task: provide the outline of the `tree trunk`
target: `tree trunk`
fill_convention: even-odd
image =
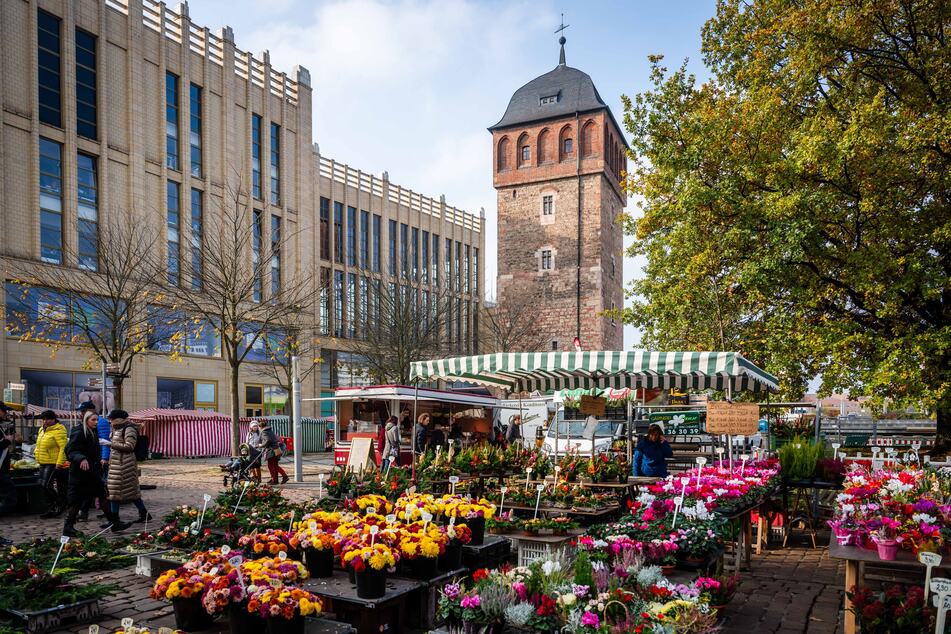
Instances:
[[[946,454],[951,453],[951,390],[948,390],[942,399],[937,403],[936,410],[936,437],[934,454]]]
[[[232,365],[230,368],[230,388],[231,405],[232,427],[232,456],[238,456],[238,448],[241,443],[239,422],[240,414],[239,389],[239,366]]]

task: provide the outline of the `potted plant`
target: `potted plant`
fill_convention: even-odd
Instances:
[[[843,546],[850,545],[855,545],[857,523],[850,517],[839,518],[840,519],[829,520],[828,524],[836,538],[838,544]]]
[[[712,609],[719,611],[723,609],[732,599],[736,592],[739,581],[739,575],[732,575],[713,578],[700,576],[694,583],[694,588],[700,591],[700,598],[708,603]]]
[[[241,536],[238,541],[238,546],[252,558],[267,557],[272,557],[281,552],[287,553],[290,558],[294,559],[292,549],[290,544],[291,534],[281,529],[268,529],[262,532]]]
[[[559,516],[548,521],[549,526],[553,531],[553,535],[566,535],[569,530],[577,528],[579,526],[578,522],[574,521],[569,517],[565,516]]]
[[[852,610],[860,626],[862,634],[914,634],[931,631],[933,627],[930,617],[930,610],[925,606],[923,587],[915,585],[905,587],[895,584],[882,591],[874,591],[866,586],[851,588],[848,594],[853,603]]]
[[[176,628],[188,631],[208,629],[212,624],[212,618],[202,603],[202,594],[212,579],[212,575],[197,566],[193,567],[187,564],[178,568],[166,571],[158,578],[152,588],[150,596],[154,599],[166,599],[172,602]]]
[[[255,613],[267,623],[267,631],[271,634],[304,634],[304,617],[320,613],[322,606],[320,599],[313,594],[303,589],[291,586],[281,586],[273,587],[269,585],[262,587],[255,592],[249,595],[247,607],[249,613]]]
[[[462,547],[471,542],[472,536],[472,532],[466,524],[459,524],[451,523],[443,529],[448,538],[444,553],[440,555],[438,565],[440,570],[448,572],[457,570],[462,567]]]
[[[880,519],[880,526],[871,532],[872,538],[877,547],[878,554],[880,559],[886,561],[890,561],[895,560],[899,545],[898,532],[900,529],[900,522],[889,516],[882,516]]]
[[[498,516],[487,521],[487,527],[490,533],[497,534],[507,534],[521,527],[521,521],[517,518],[513,516],[511,511],[506,511]]]
[[[454,518],[458,521],[464,520],[472,532],[471,544],[476,545],[483,545],[486,520],[491,519],[495,512],[495,505],[483,498],[477,500],[467,497],[446,495],[442,498],[441,505],[444,515],[448,518]]]
[[[694,525],[689,525],[685,528],[677,528],[677,535],[678,557],[682,557],[688,564],[699,565],[705,563],[711,553],[718,548],[720,541],[713,529],[706,524],[698,523]]]
[[[526,535],[534,536],[538,536],[542,530],[548,529],[549,525],[547,520],[540,518],[536,518],[532,519],[526,520],[522,523],[522,529]]]
[[[821,444],[816,444],[811,440],[801,436],[796,436],[792,441],[779,448],[778,452],[783,477],[789,480],[808,480],[813,478],[818,460],[822,457],[825,447]]]
[[[313,528],[308,527],[298,532],[297,537],[299,545],[303,549],[304,561],[311,576],[317,578],[324,578],[332,576],[334,563],[335,549],[338,541],[332,533],[328,533],[318,528]]]
[[[399,558],[399,553],[386,544],[377,542],[372,545],[366,545],[348,550],[343,556],[343,565],[354,570],[358,596],[365,599],[380,598],[385,594],[386,573],[393,570]]]
[[[438,557],[445,553],[445,549],[449,539],[448,535],[432,523],[424,524],[416,523],[403,528],[399,534],[399,552],[401,560],[411,576],[421,580],[429,580],[436,576],[438,569]]]

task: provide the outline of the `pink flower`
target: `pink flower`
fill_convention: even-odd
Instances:
[[[512,584],[512,588],[516,593],[520,601],[527,601],[527,590],[526,585],[522,582],[515,582]]]
[[[599,628],[600,624],[600,620],[597,614],[586,610],[582,616],[581,621],[582,625],[591,627],[595,629]]]
[[[477,595],[465,596],[462,600],[460,606],[465,609],[470,608],[476,608],[480,607],[481,603],[480,597],[476,594]]]

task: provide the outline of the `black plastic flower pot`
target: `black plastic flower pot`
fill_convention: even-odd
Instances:
[[[457,570],[462,567],[462,547],[461,543],[455,543],[451,542],[446,545],[444,554],[439,556],[438,561],[438,566],[441,571],[449,572]]]
[[[304,551],[304,558],[307,569],[311,577],[318,578],[322,578],[331,577],[333,573],[334,557],[334,551],[331,549],[324,549],[320,550],[313,548],[306,548]]]
[[[472,538],[470,544],[473,545],[483,545],[484,540],[486,521],[484,517],[478,517],[476,518],[466,520],[466,523],[472,532]]]
[[[289,619],[280,617],[274,617],[266,619],[267,625],[267,632],[270,634],[304,634],[305,628],[305,621],[303,616],[296,614],[293,618]]]
[[[213,618],[202,605],[200,597],[190,597],[188,598],[177,598],[172,600],[176,629],[191,631],[203,630],[212,626]]]
[[[420,556],[412,560],[411,567],[411,574],[413,578],[420,580],[427,581],[437,576],[438,572],[438,557],[426,557]]]
[[[375,570],[368,567],[365,571],[355,573],[357,593],[358,597],[365,599],[372,599],[384,596],[386,589],[386,572],[383,570]]]
[[[241,602],[229,604],[228,610],[230,634],[259,634],[266,629],[264,621],[259,614],[248,612],[246,600]]]

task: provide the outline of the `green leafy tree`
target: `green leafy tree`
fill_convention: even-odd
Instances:
[[[702,33],[702,51],[711,79],[701,84],[682,67],[671,73],[652,57],[652,89],[625,101],[625,125],[633,135],[633,164],[625,186],[642,200],[643,213],[627,227],[637,236],[630,255],[647,256],[646,276],[632,285],[633,306],[623,312],[625,320],[643,329],[645,345],[693,348],[735,348],[778,373],[789,395],[801,393],[808,378],[821,373],[824,391],[839,388],[925,406],[937,414],[939,443],[951,443],[951,79],[951,4],[938,0],[822,0],[805,4],[779,0],[722,0]]]

